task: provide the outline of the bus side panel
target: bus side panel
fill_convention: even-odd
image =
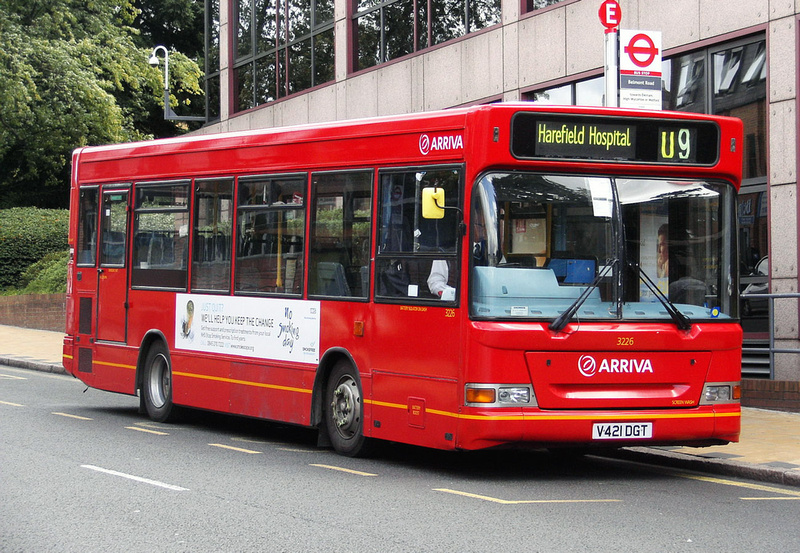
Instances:
[[[381,400],[372,400],[372,437],[422,446],[443,449],[454,449],[458,423],[458,414],[453,408],[460,396],[458,382],[454,379],[419,377],[386,373],[376,370],[373,374],[376,397],[391,398],[391,401]]]
[[[463,357],[460,338],[465,310],[428,305],[398,305],[374,304],[374,324],[367,328],[368,343],[364,345],[372,351],[373,367],[372,414],[373,418],[372,437],[432,447],[451,449],[455,447],[454,437],[456,430],[460,397],[463,393],[459,379],[460,367]]]
[[[231,364],[230,409],[232,413],[258,418],[280,421],[308,426],[310,422],[312,391],[315,373],[315,367],[282,366],[265,361],[260,363],[250,362],[236,362]]]
[[[222,412],[230,412],[230,398],[231,394],[230,371],[231,362],[217,357],[210,358],[173,349],[171,354],[173,367],[173,402],[179,405]]]
[[[120,345],[99,342],[94,345],[94,372],[91,381],[83,379],[87,385],[99,389],[131,395],[136,394],[136,386],[135,382],[138,351],[136,347],[128,347]]]

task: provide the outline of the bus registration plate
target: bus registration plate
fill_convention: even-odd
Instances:
[[[592,439],[597,440],[610,439],[614,440],[621,439],[648,439],[653,437],[653,426],[652,422],[635,422],[631,423],[593,423],[593,434]]]

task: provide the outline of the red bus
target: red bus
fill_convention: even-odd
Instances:
[[[181,408],[197,408],[318,428],[321,441],[344,455],[360,455],[373,438],[443,449],[472,449],[521,444],[540,446],[710,445],[738,441],[740,429],[740,373],[742,334],[739,326],[735,203],[742,167],[742,126],[738,119],[693,114],[519,104],[496,104],[440,112],[77,149],[73,155],[67,331],[64,343],[64,366],[90,387],[137,396],[152,420],[167,421]]]

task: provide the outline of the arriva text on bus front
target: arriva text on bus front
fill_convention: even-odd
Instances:
[[[545,122],[539,122],[537,126],[537,141],[540,145],[549,144],[596,147],[604,148],[608,151],[619,148],[627,150],[633,146],[631,127],[602,126],[594,125],[570,125],[564,124],[554,127]]]

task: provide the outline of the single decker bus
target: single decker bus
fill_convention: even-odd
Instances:
[[[67,371],[91,387],[140,397],[140,408],[156,421],[168,421],[182,409],[195,408],[317,428],[321,443],[349,457],[363,454],[373,439],[437,448],[469,450],[499,446],[612,447],[665,444],[699,446],[739,441],[742,331],[738,319],[736,199],[742,172],[742,126],[739,119],[683,113],[504,103],[419,114],[81,148],[73,153],[66,332],[62,358]]]

